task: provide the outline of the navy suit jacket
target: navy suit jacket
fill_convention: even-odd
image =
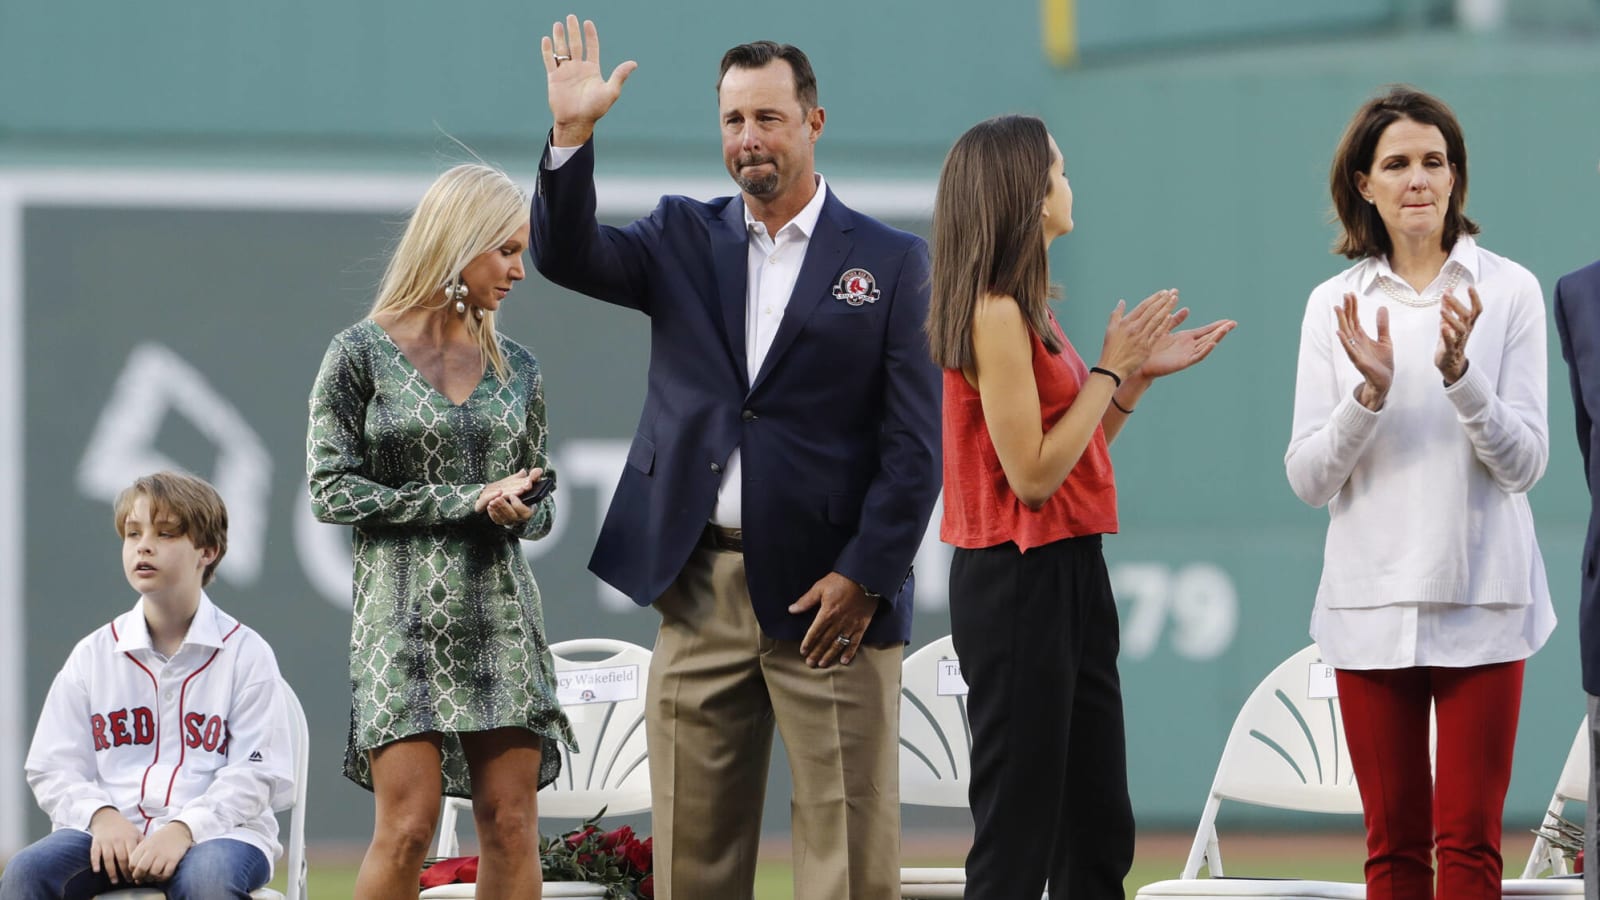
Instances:
[[[912,564],[940,487],[940,372],[932,362],[923,332],[929,297],[927,249],[922,239],[852,211],[828,192],[784,317],[754,383],[748,379],[745,345],[747,234],[740,197],[704,201],[665,196],[649,216],[620,229],[596,223],[592,140],[556,171],[541,166],[530,219],[535,267],[555,284],[647,314],[652,324],[646,399],[624,468],[589,564],[593,572],[643,606],[655,602],[681,572],[713,511],[723,469],[735,447],[741,448],[743,545],[748,585],[763,632],[780,640],[802,639],[816,612],[794,615],[786,609],[832,570],[885,597],[863,639],[868,642],[908,641],[912,614]],[[874,300],[835,296],[852,270],[868,272],[878,292]]]
[[[1600,474],[1600,456],[1590,451],[1600,440],[1597,424],[1600,420],[1600,261],[1559,279],[1555,291],[1555,318],[1563,356],[1568,364],[1575,415],[1577,437],[1592,505],[1582,556],[1579,624],[1583,687],[1589,695],[1600,695],[1600,599],[1596,575],[1597,547],[1600,543]]]

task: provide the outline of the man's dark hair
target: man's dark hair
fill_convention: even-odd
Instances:
[[[763,40],[742,44],[729,49],[722,58],[716,86],[719,92],[723,76],[732,68],[749,69],[759,69],[778,59],[788,63],[792,71],[796,89],[796,96],[803,109],[808,111],[819,106],[816,79],[810,63],[804,52],[792,45]]]

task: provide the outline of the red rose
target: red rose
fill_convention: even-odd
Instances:
[[[651,871],[652,851],[649,841],[641,842],[633,840],[622,846],[622,855],[630,866],[639,873],[647,873]]]
[[[573,832],[566,837],[566,843],[569,848],[576,849],[585,840],[592,835],[598,832],[598,827],[591,825],[585,827],[580,831]]]
[[[610,851],[623,844],[633,839],[633,832],[630,826],[624,825],[602,836],[601,848],[605,850]]]
[[[638,895],[645,900],[653,900],[654,896],[653,883],[653,874],[643,879],[638,886]]]

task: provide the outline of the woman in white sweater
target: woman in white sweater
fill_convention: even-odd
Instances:
[[[1310,632],[1336,673],[1342,713],[1366,820],[1368,900],[1501,897],[1501,816],[1510,774],[1525,659],[1541,647],[1556,624],[1526,493],[1544,473],[1548,456],[1545,316],[1540,285],[1526,268],[1477,246],[1478,226],[1466,217],[1467,161],[1460,125],[1442,100],[1398,85],[1358,109],[1339,146],[1329,175],[1335,210],[1344,230],[1334,250],[1358,262],[1312,291],[1302,326],[1292,436],[1285,460],[1290,484],[1302,501],[1330,510],[1324,562]],[[1429,706],[1437,708],[1437,765],[1430,769]]]

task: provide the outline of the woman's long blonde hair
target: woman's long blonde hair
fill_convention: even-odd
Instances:
[[[441,309],[441,288],[458,279],[462,269],[478,256],[500,246],[527,221],[529,213],[525,194],[504,172],[492,167],[475,163],[455,166],[438,177],[422,198],[410,218],[388,264],[369,318],[383,313],[400,314],[416,308]],[[482,357],[502,381],[508,376],[508,367],[496,336],[494,313],[485,311],[481,320],[470,314],[466,319],[469,330],[476,337]]]

